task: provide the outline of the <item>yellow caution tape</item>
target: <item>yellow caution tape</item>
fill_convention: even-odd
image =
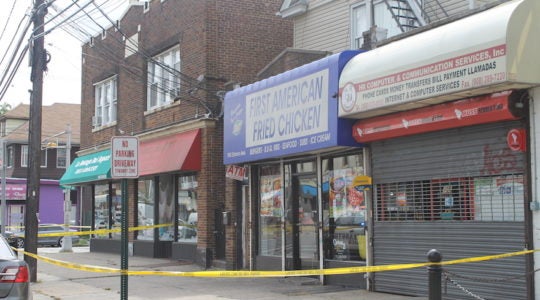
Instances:
[[[84,231],[72,231],[52,233],[41,233],[36,236],[41,237],[45,237],[66,236],[70,236],[93,235],[102,235],[110,233],[117,233],[121,232],[121,227],[110,229],[103,229]],[[148,225],[144,226],[132,227],[128,228],[128,231],[136,231],[164,227],[173,226],[173,224],[159,224],[155,225]],[[24,234],[21,233],[19,236],[24,238]]]
[[[56,265],[67,268],[84,271],[102,273],[109,273],[144,276],[150,275],[155,276],[199,277],[225,277],[248,278],[296,276],[325,275],[368,273],[409,269],[437,265],[448,265],[484,261],[498,259],[529,254],[540,250],[527,250],[502,254],[467,258],[448,261],[444,261],[440,263],[429,263],[431,262],[420,263],[400,264],[376,266],[350,267],[323,269],[280,271],[226,271],[222,270],[212,271],[196,271],[192,272],[170,271],[137,271],[123,270],[105,267],[77,264],[58,260],[41,256],[18,249],[14,250],[39,260]]]

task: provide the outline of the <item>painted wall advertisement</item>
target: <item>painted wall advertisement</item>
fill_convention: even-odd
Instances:
[[[336,97],[338,89],[338,67],[339,55],[334,55],[320,61],[306,65],[245,87],[230,92],[225,96],[224,153],[224,164],[232,164],[251,161],[309,151],[338,145],[338,136],[337,101]],[[351,137],[349,143],[356,144]]]
[[[502,44],[480,50],[458,55],[386,75],[376,78],[369,78],[356,82],[345,82],[341,88],[340,108],[339,115],[342,116],[410,102],[477,88],[507,81],[506,58],[506,45]]]

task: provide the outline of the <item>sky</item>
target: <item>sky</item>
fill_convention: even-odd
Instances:
[[[54,7],[49,8],[46,20],[56,15],[61,11],[68,8],[63,14],[45,25],[45,31],[52,29],[51,33],[45,36],[45,48],[50,54],[51,59],[48,65],[48,69],[43,78],[43,105],[50,105],[54,103],[81,103],[81,63],[82,59],[81,48],[88,34],[100,32],[99,26],[106,28],[112,27],[110,23],[103,15],[102,11],[114,20],[118,19],[127,8],[128,0],[97,0],[93,1],[101,8],[100,12],[93,4],[87,6],[82,13],[74,3],[83,6],[92,0],[52,0]],[[6,72],[16,44],[20,37],[20,33],[17,29],[21,21],[32,6],[34,1],[30,0],[0,0],[2,4],[0,11],[0,81]],[[3,97],[0,92],[0,105],[7,103],[14,107],[21,103],[30,104],[30,95],[28,91],[33,87],[30,78],[29,54],[26,55],[9,87]],[[28,44],[29,36],[25,36],[21,48]],[[54,28],[57,23],[61,23],[59,27]],[[23,28],[28,19],[24,19]],[[29,31],[30,33],[34,25],[31,25]],[[90,20],[91,16],[94,21]]]

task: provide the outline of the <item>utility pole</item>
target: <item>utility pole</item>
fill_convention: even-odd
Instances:
[[[29,148],[26,204],[25,217],[25,251],[29,253],[37,254],[37,235],[39,220],[40,179],[41,153],[41,140],[43,81],[43,73],[46,68],[46,63],[47,57],[44,47],[44,18],[47,12],[47,4],[42,0],[34,0],[33,18],[34,30],[31,39],[32,46],[31,57],[31,73],[32,89],[30,99],[29,139],[28,142]],[[25,254],[24,258],[30,268],[30,282],[37,282],[37,260]]]

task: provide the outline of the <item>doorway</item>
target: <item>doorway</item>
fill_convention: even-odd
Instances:
[[[318,189],[316,167],[315,160],[310,162],[294,163],[285,165],[285,209],[286,213],[285,218],[285,266],[287,270],[319,269],[319,218]]]

